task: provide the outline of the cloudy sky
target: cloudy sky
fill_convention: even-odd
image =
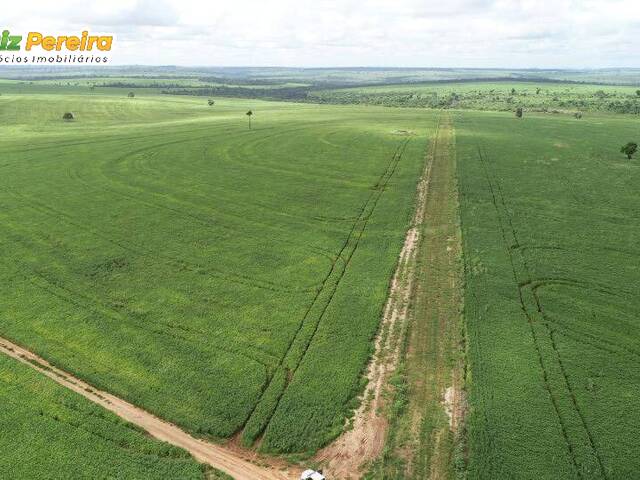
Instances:
[[[88,2],[84,0],[28,0],[14,3],[2,13],[2,27],[23,34],[33,30],[52,35],[71,34],[84,30],[115,36],[112,64],[150,64],[250,66],[410,66],[433,67],[640,67],[640,2],[636,0],[212,0],[111,0],[107,2]]]

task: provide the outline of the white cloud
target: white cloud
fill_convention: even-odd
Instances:
[[[136,0],[133,4],[115,5],[111,3],[96,4],[89,4],[86,11],[77,3],[77,8],[70,17],[71,23],[88,23],[93,25],[110,26],[142,27],[157,26],[166,27],[176,25],[178,21],[179,12],[174,3],[167,0]]]
[[[35,30],[68,33],[86,28],[101,33],[115,32],[113,60],[118,63],[201,65],[374,66],[567,67],[640,66],[636,40],[640,31],[640,4],[635,0],[371,0],[225,0],[205,3],[200,0],[115,0],[89,6],[76,0],[31,0],[13,7],[4,16],[5,27],[17,30]]]

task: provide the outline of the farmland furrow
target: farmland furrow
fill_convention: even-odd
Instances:
[[[521,308],[527,319],[546,387],[555,410],[577,475],[582,479],[587,474],[589,479],[596,475],[606,479],[607,475],[587,424],[578,404],[547,323],[534,317],[542,314],[542,307],[534,291],[527,287],[532,281],[530,269],[520,248],[520,244],[510,211],[506,204],[499,181],[493,171],[479,144],[477,148],[478,158],[482,165],[502,232],[502,236],[511,266]],[[544,328],[545,332],[537,332],[539,324]],[[557,388],[558,384],[562,385],[560,392]],[[517,259],[513,252],[519,252]]]
[[[141,428],[153,437],[188,451],[195,459],[227,473],[236,479],[259,480],[285,480],[298,478],[299,471],[283,464],[274,464],[270,467],[260,466],[252,461],[264,464],[264,460],[257,457],[251,458],[240,453],[192,436],[178,427],[107,392],[99,390],[87,383],[55,367],[37,355],[5,339],[0,336],[0,352],[22,362],[58,383],[119,416],[125,420]]]
[[[552,329],[548,321],[543,323],[548,333],[551,347],[558,365],[563,381],[572,403],[573,409],[580,419],[580,423],[588,439],[590,451],[582,453],[583,459],[582,469],[581,473],[593,478],[597,474],[593,469],[591,455],[595,457],[599,468],[599,472],[604,479],[607,479],[607,473],[594,441],[593,435],[587,423],[584,415],[579,405],[572,385],[570,381],[560,354],[556,344]],[[521,245],[520,244],[513,220],[510,210],[507,206],[500,182],[493,173],[493,177],[499,194],[503,209],[507,216],[513,237],[517,246]],[[529,287],[528,290],[533,297],[538,311],[542,318],[546,320],[543,306],[538,296],[537,291]],[[531,270],[524,253],[515,246],[514,250],[518,251],[528,279],[532,278]],[[582,437],[582,432],[578,432],[577,437]],[[519,286],[521,290],[526,287]]]
[[[314,297],[300,323],[280,363],[274,372],[260,399],[257,403],[244,428],[243,435],[243,442],[248,445],[253,444],[257,438],[263,434],[279,405],[289,383],[305,355],[317,331],[323,316],[326,312],[356,250],[367,225],[386,186],[393,174],[410,139],[408,139],[398,146],[386,169],[381,175],[374,187],[374,191],[370,194],[361,208],[359,216],[353,224],[345,241],[330,269],[322,281],[320,288]],[[267,411],[262,411],[260,417],[253,417],[267,393],[274,394],[270,389],[278,389],[275,393],[275,400]],[[320,308],[319,313],[312,322],[311,328],[307,327],[312,310]],[[278,378],[283,375],[287,380],[274,386],[273,380]],[[327,299],[322,298],[328,284],[332,284]],[[341,268],[336,269],[339,258],[343,260]],[[332,282],[328,282],[335,274],[337,278]],[[302,348],[294,349],[294,345]]]
[[[86,231],[99,238],[123,249],[144,256],[154,257],[176,266],[198,273],[203,273],[220,278],[227,281],[251,287],[280,292],[292,293],[313,291],[313,285],[299,289],[290,289],[272,282],[257,279],[244,275],[215,269],[210,266],[206,269],[200,265],[182,258],[163,254],[146,248],[123,237],[113,238],[104,230],[95,228],[81,222],[65,212],[61,211],[18,192],[9,190],[4,190],[9,194],[20,198],[22,203],[33,209],[58,220],[61,220],[76,228]]]
[[[120,134],[114,134],[114,136],[105,138],[101,136],[97,136],[89,140],[64,142],[57,140],[51,143],[42,143],[29,148],[21,148],[13,150],[3,150],[3,154],[16,153],[23,154],[52,148],[61,149],[68,147],[72,147],[86,145],[96,146],[97,144],[114,143],[119,146],[124,140],[130,140],[136,142],[149,139],[166,139],[167,133],[161,133],[159,134],[124,136],[120,136]],[[211,132],[211,125],[198,128],[189,127],[182,131],[171,131],[173,136],[183,133],[191,134],[201,132]],[[203,121],[210,121],[210,119],[203,119]]]
[[[114,328],[122,328],[122,325],[126,324],[135,329],[152,333],[161,337],[166,335],[187,343],[196,344],[201,341],[206,332],[195,332],[180,325],[182,334],[172,333],[155,327],[146,323],[142,324],[130,321],[128,317],[99,299],[87,296],[83,292],[69,288],[35,269],[26,263],[20,261],[21,271],[29,272],[31,276],[24,273],[20,274],[24,279],[35,286],[40,290],[45,291],[50,295],[81,310],[97,315],[99,319],[112,321]],[[223,339],[210,338],[210,332],[206,342],[212,343],[216,348],[238,357],[242,357],[254,363],[263,368],[266,374],[270,365],[263,359],[259,359],[248,353],[237,348],[233,348]],[[165,323],[159,322],[156,324],[171,328]],[[251,351],[251,345],[241,344]],[[191,335],[186,337],[185,333]]]

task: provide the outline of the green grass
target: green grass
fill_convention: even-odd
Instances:
[[[0,273],[0,334],[28,347],[60,367],[196,433],[223,439],[247,428],[243,440],[249,445],[260,437],[262,449],[269,451],[313,451],[339,433],[361,387],[361,378],[412,208],[415,188],[434,114],[409,110],[392,111],[365,107],[324,107],[222,99],[210,108],[203,99],[142,95],[130,100],[119,95],[59,94],[54,86],[38,86],[48,93],[1,95],[0,121],[4,126],[0,167],[0,246],[3,252]],[[72,110],[77,120],[65,123],[60,116]],[[243,113],[254,110],[252,131]],[[413,137],[398,134],[399,129],[417,132]]]
[[[595,116],[578,122],[565,118],[531,115],[520,121],[507,114],[459,112],[456,123],[466,277],[465,310],[469,340],[471,400],[469,479],[501,478],[546,479],[600,478],[615,479],[635,478],[640,467],[637,452],[640,447],[640,375],[638,266],[640,225],[638,221],[640,164],[619,153],[620,145],[638,136],[638,121],[627,117]]]
[[[186,452],[149,438],[141,431],[108,412],[13,359],[0,355],[0,452],[0,477],[20,479],[66,478],[83,479],[109,478],[126,479],[204,479],[203,469]]]

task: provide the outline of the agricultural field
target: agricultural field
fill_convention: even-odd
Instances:
[[[465,301],[471,410],[468,418],[469,478],[625,479],[636,477],[640,467],[637,453],[640,446],[640,368],[640,351],[638,246],[640,199],[637,193],[640,171],[637,159],[630,161],[619,152],[619,146],[638,136],[639,121],[631,116],[591,116],[582,120],[531,114],[520,121],[508,114],[463,112],[455,115],[458,168],[466,280]]]
[[[441,132],[433,155],[432,176],[420,257],[416,267],[419,279],[411,306],[404,358],[394,379],[389,415],[391,426],[384,453],[365,478],[376,479],[432,478],[611,479],[635,478],[640,465],[637,458],[640,418],[639,332],[640,290],[638,265],[639,199],[636,190],[640,166],[619,151],[620,146],[637,136],[639,122],[634,116],[594,115],[579,121],[568,116],[528,115],[520,121],[511,113],[457,111],[451,114],[455,140],[450,143]],[[456,292],[456,227],[461,226],[464,292]],[[461,358],[465,400],[455,405]],[[457,295],[464,295],[463,326],[458,323]],[[457,172],[457,189],[449,184],[453,167]]]
[[[361,374],[369,358],[389,283],[412,211],[417,179],[437,113],[364,107],[317,106],[220,99],[211,108],[203,98],[145,95],[88,94],[84,89],[57,91],[54,85],[34,85],[35,93],[1,92],[0,119],[5,126],[0,164],[0,242],[3,253],[0,271],[0,335],[41,355],[56,366],[200,436],[222,440],[240,434],[238,442],[268,452],[313,452],[339,434],[364,385]],[[62,121],[63,112],[73,112],[74,121]],[[246,112],[253,110],[250,130]]]
[[[0,432],[0,448],[2,452],[0,459],[0,473],[3,478],[38,479],[47,478],[74,478],[165,479],[169,478],[192,479],[205,479],[205,471],[186,452],[151,439],[138,429],[124,422],[114,415],[56,384],[51,380],[8,357],[0,355]]]
[[[486,71],[479,82],[428,83],[456,72],[360,70],[258,70],[247,72],[214,70],[131,77],[115,70],[110,76],[0,80],[0,148],[0,336],[33,351],[61,369],[201,437],[243,452],[247,449],[315,463],[314,454],[355,424],[350,417],[361,402],[366,408],[365,375],[408,227],[417,231],[416,263],[406,266],[411,296],[395,300],[408,312],[405,325],[387,333],[402,354],[378,404],[389,424],[383,453],[367,467],[366,478],[571,479],[627,479],[640,470],[639,330],[639,164],[619,152],[622,144],[639,140],[640,95],[636,86],[560,83],[579,74],[545,73],[559,82],[496,80],[501,71]],[[0,398],[12,407],[0,415],[1,426],[22,441],[3,444],[0,477],[35,452],[21,446],[32,440],[48,454],[33,460],[35,473],[52,470],[64,476],[91,478],[117,468],[116,478],[224,478],[196,464],[185,452],[144,438],[141,432],[11,360],[0,356]],[[422,180],[428,185],[422,225],[413,225]],[[266,98],[277,90],[304,104],[227,96]],[[93,464],[72,464],[69,456],[96,450]],[[355,84],[349,88],[333,88],[332,82]],[[523,119],[514,117],[516,107],[524,107]],[[44,445],[47,436],[66,440]],[[619,83],[632,83],[635,71]]]

